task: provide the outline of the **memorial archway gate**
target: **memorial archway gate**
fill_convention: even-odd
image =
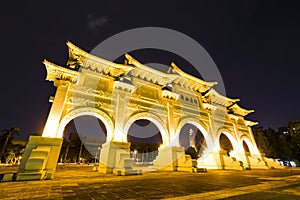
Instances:
[[[52,105],[42,136],[31,136],[26,149],[17,176],[17,180],[46,179],[53,179],[61,146],[64,128],[69,121],[81,115],[92,115],[98,118],[105,124],[107,132],[107,141],[102,147],[99,170],[101,172],[121,175],[141,173],[133,168],[133,162],[129,155],[129,149],[130,145],[127,141],[127,131],[133,122],[140,119],[146,119],[152,122],[159,128],[163,143],[160,148],[153,167],[166,170],[179,170],[194,171],[197,167],[221,169],[234,167],[230,165],[231,159],[241,161],[243,165],[234,166],[238,168],[254,166],[263,168],[267,166],[262,162],[262,158],[257,148],[251,129],[255,123],[244,119],[244,116],[254,111],[244,109],[237,105],[238,99],[231,99],[218,93],[212,88],[217,82],[206,82],[184,72],[172,63],[167,73],[154,69],[142,64],[126,53],[125,58],[125,64],[119,64],[109,61],[88,53],[68,42],[69,58],[66,65],[60,66],[44,60],[47,71],[46,80],[52,81],[57,88],[55,96],[50,98]],[[193,125],[204,134],[207,147],[200,158],[196,161],[192,160],[190,156],[185,155],[184,148],[179,145],[179,132],[187,122]],[[219,141],[220,131],[224,129],[234,142],[234,152],[229,152],[234,156],[229,156],[220,151]],[[250,152],[245,153],[243,146],[244,140],[249,147]]]

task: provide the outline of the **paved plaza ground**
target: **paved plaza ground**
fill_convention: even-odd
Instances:
[[[116,176],[109,174],[101,174],[97,172],[92,172],[92,166],[59,166],[54,180],[12,182],[0,182],[0,199],[101,199],[198,199],[296,199],[300,199],[300,169],[266,170],[254,170],[240,171],[218,170],[210,170],[205,173],[171,172],[163,172],[155,171],[144,173],[138,176]]]

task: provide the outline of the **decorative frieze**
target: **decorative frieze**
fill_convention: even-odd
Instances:
[[[114,89],[118,89],[130,92],[133,92],[135,87],[133,87],[135,86],[124,82],[118,81],[114,81]]]
[[[166,90],[162,90],[162,95],[163,97],[175,100],[178,100],[180,96],[180,95],[170,91]]]

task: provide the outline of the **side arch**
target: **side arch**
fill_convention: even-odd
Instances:
[[[66,126],[69,122],[77,117],[84,116],[93,116],[101,120],[104,124],[106,128],[107,132],[107,141],[111,141],[113,137],[114,125],[113,121],[112,120],[108,114],[98,109],[92,108],[88,108],[84,107],[86,108],[80,108],[73,110],[66,115],[60,120],[59,127],[56,133],[57,137],[61,138],[63,137],[63,133]]]
[[[259,153],[256,149],[253,144],[249,139],[248,137],[244,136],[242,136],[240,140],[240,148],[243,149],[244,149],[243,144],[243,142],[245,142],[249,149],[250,153],[250,154],[254,155],[255,154],[259,154]]]
[[[164,146],[168,145],[170,140],[169,139],[169,134],[165,126],[165,122],[158,117],[157,115],[147,112],[140,112],[142,113],[138,113],[131,116],[125,124],[124,127],[123,141],[126,141],[127,143],[127,139],[128,131],[131,125],[136,121],[141,119],[148,120],[154,124],[156,125],[160,132],[162,137],[163,143]]]
[[[240,143],[239,143],[237,138],[234,137],[228,129],[221,129],[220,131],[219,129],[217,136],[218,136],[217,139],[217,143],[220,150],[220,140],[219,142],[221,134],[224,134],[230,141],[232,145],[233,149],[234,152],[236,153],[240,153]]]

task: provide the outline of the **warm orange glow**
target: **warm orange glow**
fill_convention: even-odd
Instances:
[[[48,120],[46,125],[45,126],[42,136],[43,137],[57,138],[56,132],[57,128],[58,125],[54,123],[56,122],[51,121]]]

